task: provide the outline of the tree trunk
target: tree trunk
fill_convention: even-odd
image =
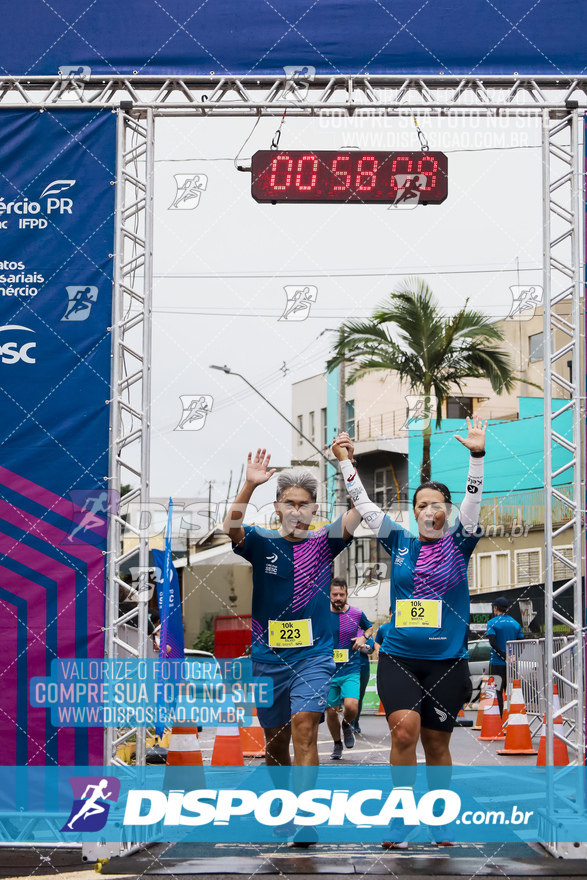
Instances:
[[[429,423],[427,428],[423,429],[423,449],[422,460],[420,470],[420,477],[421,483],[427,482],[431,480],[431,460],[430,456],[431,434],[431,427]]]
[[[423,447],[422,460],[420,470],[420,477],[421,483],[427,482],[431,480],[431,459],[430,455],[431,437],[432,430],[431,425],[431,420],[432,416],[431,412],[430,389],[426,388],[424,393],[425,407],[425,411],[428,415],[426,426],[422,429],[423,443]]]

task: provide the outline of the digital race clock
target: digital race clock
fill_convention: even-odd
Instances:
[[[447,196],[447,156],[439,152],[392,152],[351,150],[347,151],[282,151],[269,150],[256,152],[252,158],[252,196],[258,202],[287,202],[294,203],[321,202],[435,204],[443,202]]]

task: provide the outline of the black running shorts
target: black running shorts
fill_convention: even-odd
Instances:
[[[457,715],[464,703],[469,701],[472,691],[468,662],[465,658],[437,660],[396,657],[380,652],[378,661],[377,682],[378,692],[385,711],[386,717],[397,710],[410,710],[418,712],[421,717],[421,726],[428,729],[446,732],[452,732]]]

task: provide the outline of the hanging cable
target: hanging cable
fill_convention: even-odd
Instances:
[[[271,150],[277,150],[278,148],[281,132],[285,119],[286,114],[288,109],[285,109],[280,123],[278,128],[275,133],[271,145]]]
[[[250,168],[242,166],[238,167],[237,162],[240,154],[252,136],[262,116],[259,115],[251,131],[239,149],[236,155],[233,160],[234,166],[237,170],[250,170]]]
[[[417,132],[418,137],[421,147],[423,153],[429,152],[429,145],[427,139],[425,135],[419,126],[416,116],[414,114],[414,122]]]

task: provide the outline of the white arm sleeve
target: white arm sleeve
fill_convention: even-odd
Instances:
[[[350,460],[340,461],[340,467],[348,494],[365,523],[373,532],[377,536],[382,523],[386,515],[369,497],[363,485]]]
[[[466,492],[465,497],[460,507],[460,514],[459,518],[464,530],[469,533],[473,533],[477,527],[478,523],[483,485],[483,457],[476,457],[470,456],[469,468],[466,485]]]

